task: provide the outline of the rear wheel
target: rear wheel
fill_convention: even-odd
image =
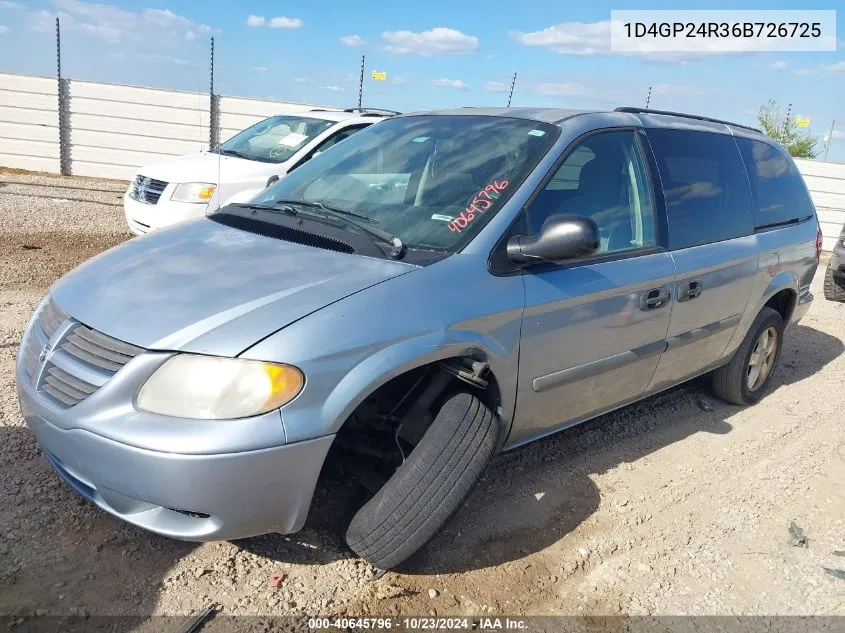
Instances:
[[[351,521],[345,539],[352,550],[378,568],[389,569],[398,565],[428,542],[462,503],[498,450],[500,426],[496,417],[486,404],[471,393],[460,391],[446,398],[430,427],[405,461],[370,501],[361,508]]]
[[[824,279],[824,295],[826,299],[839,302],[845,302],[845,288],[837,282],[833,275],[833,269],[828,265]]]
[[[758,315],[730,363],[712,372],[712,384],[714,392],[719,398],[738,405],[746,405],[758,402],[767,389],[779,359],[782,344],[784,324],[781,315],[772,308],[764,307]]]

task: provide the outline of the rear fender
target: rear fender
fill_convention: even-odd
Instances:
[[[776,294],[785,289],[791,290],[797,299],[799,288],[799,280],[794,271],[781,270],[769,279],[768,283],[756,302],[752,299],[748,303],[745,314],[726,350],[725,358],[729,359],[741,344],[755,319],[767,302]],[[770,275],[763,272],[767,277]]]

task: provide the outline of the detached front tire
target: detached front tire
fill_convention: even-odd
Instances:
[[[353,551],[379,569],[390,569],[398,565],[423,546],[434,536],[465,499],[498,450],[500,429],[497,418],[487,405],[473,394],[461,391],[448,397],[420,442],[394,474],[369,502],[363,506],[353,518],[346,533],[347,543]]]
[[[778,362],[782,346],[784,325],[781,315],[772,308],[764,307],[758,315],[730,363],[712,372],[712,387],[716,396],[725,401],[739,405],[749,405],[758,402],[765,393]]]

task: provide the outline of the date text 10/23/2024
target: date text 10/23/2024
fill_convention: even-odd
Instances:
[[[494,181],[485,187],[475,195],[472,201],[461,214],[452,219],[448,226],[449,230],[453,232],[460,232],[474,220],[477,215],[481,215],[492,206],[492,205],[499,197],[501,193],[509,184],[507,180]]]

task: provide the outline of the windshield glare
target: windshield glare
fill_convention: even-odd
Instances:
[[[424,115],[388,119],[352,136],[301,166],[253,200],[255,204],[271,206],[280,201],[304,200],[351,211],[375,219],[378,227],[398,237],[410,248],[455,251],[468,241],[502,206],[552,146],[559,133],[556,126],[516,118],[455,115]]]
[[[336,122],[317,119],[286,115],[281,115],[268,118],[234,136],[222,144],[219,149],[224,155],[228,153],[247,159],[263,162],[280,163],[288,159],[309,141],[332,126]]]

